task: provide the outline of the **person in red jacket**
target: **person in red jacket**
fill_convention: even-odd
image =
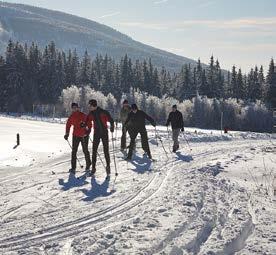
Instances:
[[[76,166],[77,154],[79,143],[81,143],[83,152],[85,156],[86,164],[86,171],[89,171],[91,164],[90,154],[88,150],[89,136],[89,135],[91,131],[91,125],[85,126],[87,115],[81,112],[77,103],[72,103],[71,105],[72,113],[68,119],[66,125],[66,134],[65,134],[63,139],[68,140],[69,135],[71,126],[73,126],[72,148],[71,163],[71,168],[69,171],[74,174],[75,174],[76,170]]]
[[[96,166],[97,152],[100,141],[101,140],[102,140],[105,158],[106,160],[106,168],[107,178],[109,178],[110,174],[110,159],[109,148],[108,127],[107,122],[110,122],[110,131],[114,133],[114,121],[109,112],[98,107],[97,102],[97,101],[93,99],[89,101],[90,109],[91,110],[87,117],[86,124],[87,127],[92,126],[92,121],[93,123],[94,133],[93,138],[92,161],[92,167],[91,176],[95,175],[96,170]]]

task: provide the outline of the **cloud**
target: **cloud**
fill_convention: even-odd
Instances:
[[[168,2],[170,0],[157,0],[159,1],[155,1],[154,4],[159,5],[157,4],[162,4]]]
[[[169,28],[169,27],[164,24],[160,23],[152,23],[136,22],[122,22],[118,24],[125,27],[141,28],[143,29],[156,30],[165,30]]]
[[[159,23],[131,22],[123,22],[119,24],[122,26],[129,27],[133,27],[154,30],[166,30],[170,29],[171,30],[180,31],[184,30],[188,28],[201,28],[199,27],[212,29],[239,30],[252,30],[256,29],[256,32],[262,31],[271,32],[276,34],[275,30],[276,24],[276,17],[268,17],[266,18],[249,18],[226,20],[186,20],[174,22]]]
[[[120,14],[120,12],[115,12],[107,14],[106,14],[102,16],[98,17],[102,19],[103,18],[105,18],[115,16]]]

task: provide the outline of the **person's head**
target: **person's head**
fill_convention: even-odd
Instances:
[[[172,107],[172,111],[175,112],[177,109],[177,105],[173,105]]]
[[[132,110],[135,114],[138,110],[138,108],[136,104],[132,104],[131,107]]]
[[[127,101],[126,99],[124,100],[122,105],[124,106],[122,107],[128,107],[129,105],[128,99]]]
[[[89,102],[89,106],[91,111],[95,111],[97,108],[97,101],[95,99],[91,99]]]
[[[71,105],[71,109],[73,113],[74,112],[79,111],[79,107],[77,103],[73,102]]]

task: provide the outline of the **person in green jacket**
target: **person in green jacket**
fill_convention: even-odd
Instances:
[[[127,130],[125,124],[126,121],[129,113],[130,113],[131,109],[130,104],[129,106],[128,100],[125,99],[123,102],[122,107],[120,113],[120,119],[122,124],[122,128],[121,145],[121,151],[124,151],[126,148],[126,136]]]

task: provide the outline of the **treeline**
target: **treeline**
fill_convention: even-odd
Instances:
[[[164,68],[160,70],[153,66],[150,59],[142,61],[129,59],[126,54],[118,64],[111,57],[98,55],[91,57],[86,51],[82,57],[78,56],[76,50],[65,52],[57,49],[53,41],[43,50],[33,43],[30,47],[9,40],[5,56],[0,56],[0,111],[16,111],[31,112],[33,104],[56,104],[63,89],[73,84],[80,87],[86,85],[106,95],[111,92],[118,101],[124,93],[129,93],[131,87],[135,90],[139,90],[160,98],[164,96],[173,97],[180,101],[193,98],[198,94],[212,98],[234,98],[253,101],[260,100],[276,108],[276,69],[273,59],[271,60],[268,73],[264,74],[263,67],[254,67],[248,75],[244,74],[234,66],[231,73],[221,70],[219,62],[212,57],[208,66],[203,66],[199,60],[195,67],[185,64],[179,73],[171,73]]]
[[[223,111],[222,128],[227,127],[231,130],[241,130],[261,132],[272,132],[273,120],[271,113],[261,101],[251,102],[245,102],[242,100],[230,99],[210,99],[206,97],[197,96],[190,100],[188,99],[181,102],[173,98],[166,97],[160,98],[138,90],[131,88],[129,93],[123,95],[118,102],[111,93],[105,96],[102,92],[94,90],[87,86],[72,86],[63,90],[60,98],[65,112],[70,113],[70,105],[72,101],[79,102],[83,111],[88,112],[88,106],[87,102],[92,98],[96,99],[101,107],[109,110],[114,118],[118,120],[121,103],[124,99],[128,99],[130,103],[136,103],[140,109],[144,110],[156,120],[159,125],[164,125],[173,104],[177,104],[179,109],[183,114],[185,126],[190,126],[202,128],[217,129],[221,129],[221,114]]]

